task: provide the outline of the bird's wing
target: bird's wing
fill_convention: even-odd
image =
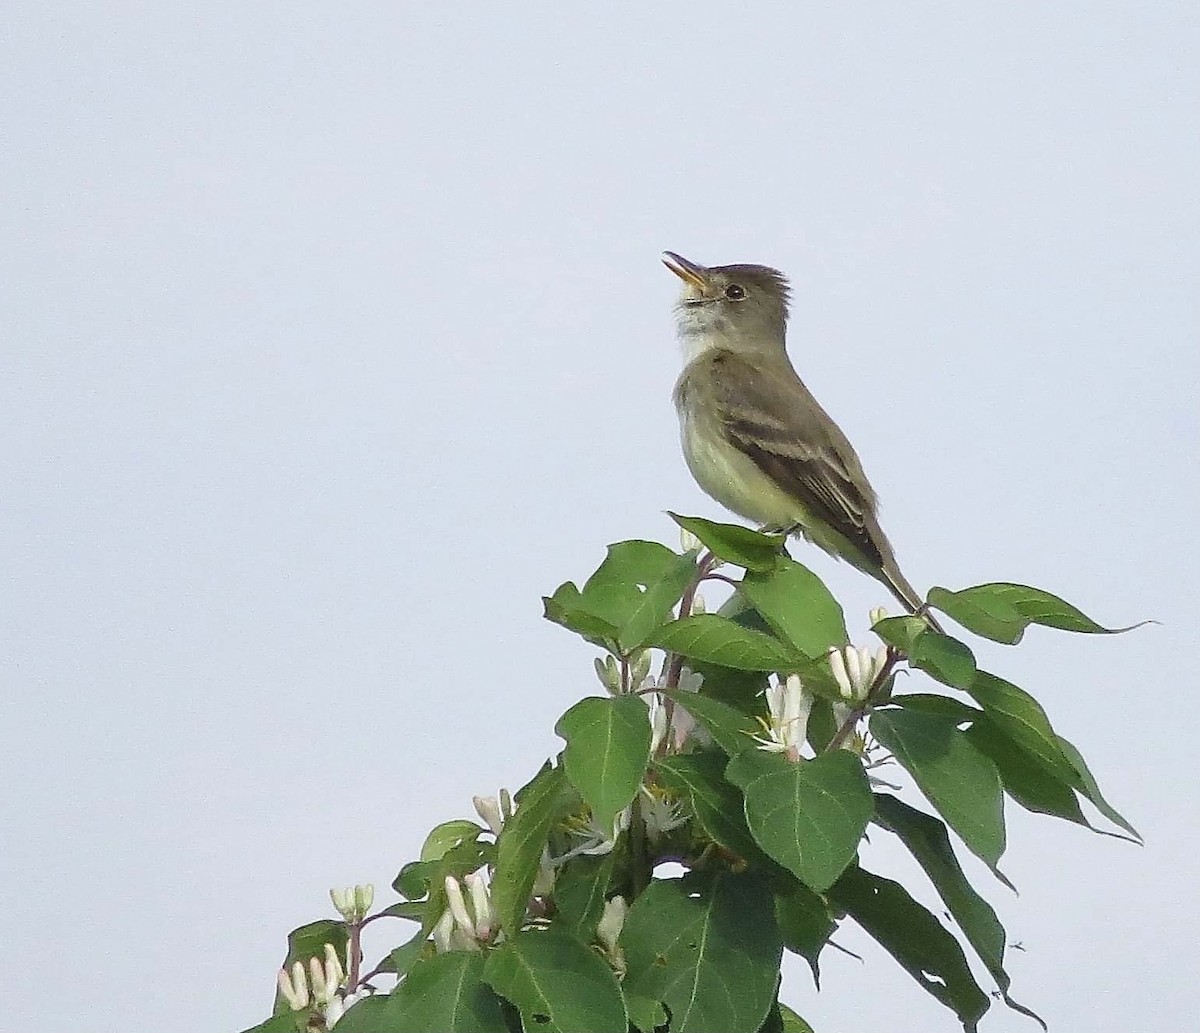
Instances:
[[[794,497],[814,519],[824,522],[863,553],[863,558],[882,568],[890,548],[881,536],[875,516],[876,500],[852,446],[812,396],[787,363],[762,367],[728,351],[712,355],[708,381],[723,432],[731,443],[749,457],[773,482]]]

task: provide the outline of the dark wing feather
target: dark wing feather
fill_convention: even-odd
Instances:
[[[767,371],[736,354],[722,351],[713,355],[710,381],[725,436],[779,486],[797,499],[814,517],[823,521],[862,552],[863,557],[879,567],[885,566],[884,550],[891,551],[885,541],[881,546],[875,512],[877,502],[852,446],[788,365],[778,369],[774,363]]]

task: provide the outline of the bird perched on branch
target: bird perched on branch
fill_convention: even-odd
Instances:
[[[786,352],[789,289],[787,279],[775,269],[753,263],[706,267],[667,251],[663,263],[684,282],[676,308],[677,333],[686,361],[674,391],[685,461],[700,487],[723,506],[769,530],[796,533],[882,582],[910,613],[924,612],[922,598],[903,575],[877,518],[877,497],[850,442],[800,379]]]

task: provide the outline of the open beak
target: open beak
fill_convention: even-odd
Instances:
[[[665,251],[662,255],[662,260],[665,266],[687,283],[703,293],[709,287],[708,270],[704,267],[670,251]]]

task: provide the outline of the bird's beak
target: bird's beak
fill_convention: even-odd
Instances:
[[[673,252],[665,251],[662,255],[662,260],[666,267],[686,282],[702,293],[706,291],[709,285],[708,269]]]

